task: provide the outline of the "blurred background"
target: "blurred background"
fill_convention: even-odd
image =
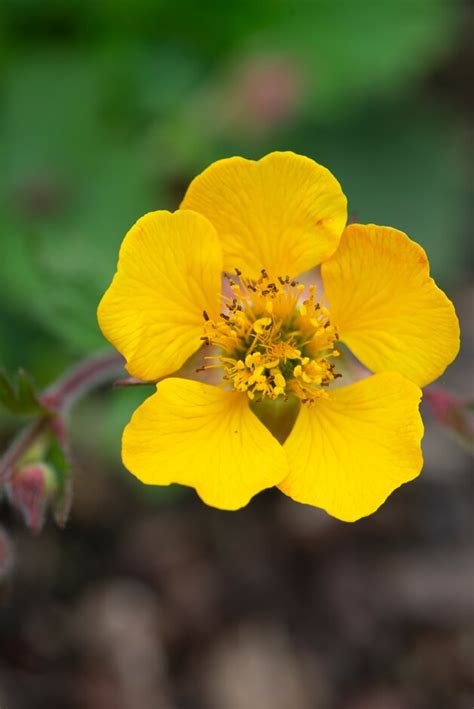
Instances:
[[[435,277],[456,303],[463,332],[463,351],[441,382],[454,395],[465,396],[472,385],[472,352],[474,347],[472,267],[473,5],[452,0],[341,1],[228,0],[224,3],[160,0],[4,0],[0,12],[1,61],[0,148],[0,361],[10,373],[23,365],[43,387],[75,360],[106,346],[96,324],[95,306],[114,273],[119,244],[131,224],[147,210],[176,208],[190,179],[211,161],[236,154],[255,159],[276,148],[301,152],[328,166],[341,182],[356,220],[396,226],[426,247]],[[473,487],[468,452],[426,410],[425,469],[420,479],[394,493],[377,515],[350,526],[272,492],[261,494],[244,510],[228,514],[205,507],[192,492],[177,488],[145,488],[122,470],[119,455],[121,429],[148,390],[104,388],[77,405],[72,420],[73,448],[78,465],[72,514],[64,532],[50,521],[36,538],[4,501],[1,514],[8,536],[1,534],[0,705],[3,709],[465,709],[473,707],[474,671]],[[19,422],[0,411],[0,442],[4,448]]]

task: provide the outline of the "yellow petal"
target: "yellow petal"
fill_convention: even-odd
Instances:
[[[122,453],[124,465],[143,482],[148,484],[167,485],[174,482],[194,487],[204,502],[218,508],[232,510],[242,507],[257,493],[280,482],[288,473],[286,458],[282,447],[251,411],[248,404],[248,397],[194,381],[172,378],[158,384],[156,393],[145,401],[135,413],[124,431]]]
[[[212,317],[217,317],[222,267],[222,255],[220,243],[213,226],[199,214],[188,211],[169,212],[159,211],[145,215],[130,229],[121,246],[117,272],[98,309],[99,324],[104,335],[126,358],[128,371],[133,375],[144,380],[154,380],[175,372],[200,347],[204,321],[203,309]]]
[[[224,268],[229,271],[239,268],[246,276],[258,278],[263,267],[273,276],[296,276],[327,258],[335,251],[346,222],[347,204],[339,183],[329,171],[309,158],[289,152],[274,152],[257,161],[236,157],[215,162],[194,179],[189,187],[181,206],[201,213],[214,224],[222,241],[224,254]]]
[[[423,427],[418,408],[421,392],[417,386],[397,373],[385,373],[371,376],[354,384],[333,390],[327,398],[320,398],[312,408],[302,407],[293,430],[283,447],[289,460],[290,474],[279,486],[282,491],[297,501],[323,508],[331,515],[344,521],[354,521],[375,511],[398,486],[418,476],[422,466],[421,440]]]
[[[340,337],[371,371],[398,371],[419,385],[424,386],[438,377],[453,360],[459,349],[459,325],[452,303],[429,276],[429,264],[424,250],[399,230],[371,225],[351,225],[344,231],[338,251],[321,267],[325,293],[330,307],[331,319],[338,329]]]

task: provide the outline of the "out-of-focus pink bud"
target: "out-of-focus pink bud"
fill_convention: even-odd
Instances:
[[[43,527],[46,509],[56,490],[56,478],[54,470],[47,464],[42,462],[33,462],[17,468],[8,484],[8,494],[12,505],[20,511],[26,524],[33,533],[38,533]]]
[[[293,115],[300,101],[302,90],[302,83],[301,76],[295,65],[289,58],[276,56],[254,58],[253,62],[248,64],[241,78],[242,99],[246,110],[252,113],[255,120],[267,124],[278,124],[287,120]]]
[[[296,114],[304,98],[305,84],[301,69],[291,57],[280,55],[262,55],[249,57],[233,66],[226,75],[215,97],[216,106],[206,109],[220,116],[220,121],[227,129],[243,131],[258,135],[264,131],[277,128],[291,120]]]
[[[474,429],[470,409],[473,407],[467,402],[462,400],[450,392],[438,387],[431,387],[424,392],[424,397],[428,405],[430,413],[441,424],[452,430],[460,436],[470,447],[474,447]]]
[[[453,425],[453,420],[459,407],[459,401],[454,395],[440,388],[432,387],[425,391],[424,395],[429,407],[431,413],[437,421],[445,425]]]

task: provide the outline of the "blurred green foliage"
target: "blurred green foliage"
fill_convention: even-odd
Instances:
[[[330,168],[339,179],[359,220],[401,227],[427,248],[435,275],[444,286],[459,283],[466,269],[467,229],[463,125],[455,110],[432,90],[431,77],[452,53],[461,17],[459,6],[449,0],[305,2],[233,0],[223,3],[207,3],[133,0],[44,0],[7,0],[3,6],[1,155],[0,278],[2,289],[0,328],[0,358],[10,369],[22,364],[32,369],[40,382],[54,375],[65,362],[104,344],[94,317],[97,303],[113,274],[120,242],[130,225],[147,210],[176,207],[190,178],[212,160],[235,153],[254,158],[274,149],[290,149],[309,155]],[[134,394],[116,396],[120,425]]]

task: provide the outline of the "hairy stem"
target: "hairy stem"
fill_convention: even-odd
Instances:
[[[121,355],[112,350],[108,350],[87,358],[69,370],[55,382],[45,389],[39,398],[45,409],[44,413],[40,414],[24,429],[17,436],[0,459],[0,485],[9,481],[17,464],[41,434],[49,428],[57,435],[64,430],[64,418],[74,402],[96,387],[115,378],[123,369],[124,361]]]
[[[96,387],[112,379],[123,370],[124,362],[123,357],[116,352],[110,350],[87,358],[69,370],[59,379],[47,388],[40,398],[45,407],[51,411],[63,414],[67,412],[74,402]]]

